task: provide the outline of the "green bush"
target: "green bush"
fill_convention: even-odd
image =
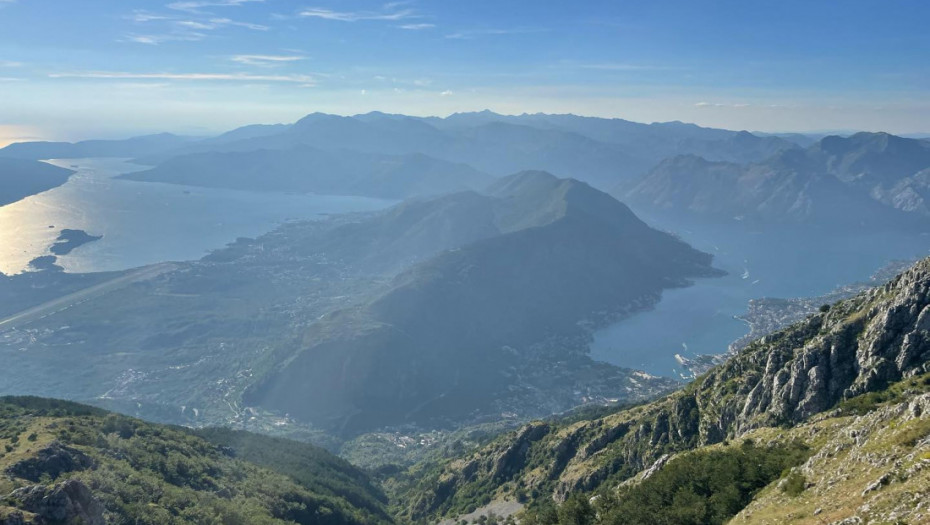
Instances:
[[[589,504],[587,495],[573,493],[557,511],[545,505],[526,511],[523,523],[534,525],[587,525],[597,523],[625,525],[684,524],[722,525],[746,506],[757,492],[780,477],[782,472],[803,462],[810,454],[808,447],[802,443],[793,443],[771,447],[760,446],[746,439],[741,445],[715,450],[689,452],[674,458],[663,468],[639,484],[623,487],[614,493],[606,491],[598,495],[593,505]]]
[[[781,490],[786,494],[793,497],[799,496],[806,488],[807,481],[805,476],[799,472],[795,471],[791,471],[785,480],[781,485]]]

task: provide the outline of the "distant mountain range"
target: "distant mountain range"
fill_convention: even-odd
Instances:
[[[45,163],[29,160],[0,157],[0,206],[12,203],[28,196],[42,192],[64,184],[74,172],[70,170],[58,167]]]
[[[0,150],[0,157],[36,160],[77,158],[94,157],[136,157],[153,154],[170,149],[179,147],[196,139],[186,137],[182,137],[168,133],[163,133],[120,140],[90,140],[73,143],[65,142],[27,142],[10,144]]]
[[[645,124],[615,119],[546,114],[503,115],[484,111],[454,114],[444,118],[407,116],[375,112],[347,117],[314,112],[292,124],[245,126],[215,137],[199,139],[163,134],[118,141],[44,142],[14,144],[0,150],[0,157],[31,159],[108,156],[131,157],[154,168],[124,175],[126,179],[232,189],[360,195],[400,199],[482,188],[495,177],[525,170],[542,170],[585,181],[639,207],[722,218],[777,223],[817,223],[850,226],[898,227],[909,222],[920,225],[930,213],[930,141],[898,137],[883,133],[859,133],[848,137],[762,134],[709,128],[678,122]]]
[[[640,180],[617,189],[614,194],[634,205],[711,217],[767,222],[849,226],[857,227],[926,225],[930,214],[930,141],[897,137],[884,133],[859,133],[847,138],[835,136],[826,137],[807,148],[782,150],[764,161],[744,164],[711,161],[694,155],[677,156],[663,161]]]
[[[419,153],[400,155],[323,150],[306,146],[295,146],[291,149],[279,150],[262,149],[250,151],[190,153],[169,159],[150,170],[129,173],[119,177],[131,180],[257,191],[311,192],[323,194],[357,195],[399,199],[412,196],[433,195],[468,189],[481,189],[492,181],[492,177],[464,164],[439,160]]]
[[[484,111],[439,117],[416,117],[375,112],[347,117],[314,112],[292,124],[250,125],[205,140],[164,134],[121,140],[94,140],[75,143],[37,142],[12,144],[0,150],[0,157],[27,159],[90,157],[130,157],[154,169],[125,175],[128,179],[209,187],[402,198],[482,188],[491,178],[525,170],[543,170],[586,182],[639,206],[722,217],[767,221],[899,225],[904,213],[925,217],[930,213],[926,200],[930,194],[930,140],[898,137],[883,133],[859,133],[848,137],[753,133],[709,128],[678,122],[643,124],[624,120],[553,114],[505,115]],[[844,209],[862,210],[853,217],[841,218]]]
[[[272,186],[287,191],[329,191],[332,186],[320,172],[311,170],[327,164],[311,163],[308,180],[299,180],[300,165],[286,163],[295,159],[295,150],[316,150],[330,157],[327,163],[360,165],[359,154],[405,157],[422,154],[438,161],[466,165],[495,177],[524,170],[545,170],[566,177],[575,177],[605,190],[642,175],[665,158],[680,154],[696,154],[712,160],[739,162],[759,161],[783,149],[793,149],[808,141],[804,136],[763,136],[750,133],[707,128],[677,122],[645,124],[616,119],[540,114],[509,116],[486,111],[473,113],[458,113],[445,118],[424,118],[375,112],[350,117],[313,113],[292,124],[246,126],[215,137],[198,140],[166,134],[141,137],[120,141],[88,141],[76,143],[19,143],[0,149],[0,156],[35,159],[106,156],[133,157],[142,163],[166,168],[146,175],[153,180],[241,188],[261,185],[248,179],[256,174],[245,169],[229,171],[244,156],[221,158],[221,154],[251,153],[246,166],[265,160],[287,172]],[[213,166],[209,173],[197,176],[194,172]],[[164,170],[176,171],[185,175],[169,174]],[[379,178],[385,170],[374,169]],[[448,170],[459,175],[460,168]]]

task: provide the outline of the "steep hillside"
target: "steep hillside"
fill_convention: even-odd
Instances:
[[[45,163],[11,158],[3,158],[0,151],[0,206],[12,203],[24,198],[56,187],[65,183],[74,172]]]
[[[825,444],[842,437],[843,422],[829,421],[835,431],[819,440],[815,431],[804,431],[828,410],[827,419],[869,412],[884,402],[900,405],[886,413],[868,417],[900,422],[899,432],[878,435],[864,450],[876,450],[887,438],[902,446],[886,452],[907,461],[872,465],[900,469],[917,464],[929,430],[922,408],[928,397],[914,397],[930,388],[930,275],[930,259],[925,259],[887,284],[838,304],[786,329],[755,342],[684,389],[658,401],[599,418],[572,422],[535,422],[474,453],[439,465],[425,465],[414,468],[404,515],[414,518],[436,515],[455,515],[495,501],[510,499],[540,505],[551,497],[561,502],[573,494],[604,490],[613,497],[612,488],[650,467],[660,472],[669,456],[755,436],[767,436],[766,442],[787,444],[796,437],[814,454],[808,466],[832,456]],[[773,499],[758,501],[770,513],[778,511]],[[821,487],[824,495],[834,489],[827,480]],[[897,479],[891,474],[878,488]],[[843,469],[842,463],[831,463],[829,468]],[[842,507],[849,516],[855,509]]]
[[[326,151],[308,147],[298,147],[285,150],[260,150],[244,152],[215,152],[183,155],[171,159],[150,170],[125,174],[119,178],[150,182],[161,182],[197,186],[262,191],[307,192],[322,194],[359,195],[387,198],[403,198],[482,188],[491,182],[492,178],[466,165],[437,160],[422,154],[392,155],[370,154],[340,150]]]
[[[894,383],[889,389],[854,398],[836,410],[814,417],[811,421],[793,427],[763,428],[748,432],[739,439],[663,457],[654,465],[616,487],[603,487],[593,498],[581,492],[572,494],[559,506],[547,500],[525,511],[521,523],[538,525],[613,523],[631,525],[702,523],[707,524],[768,524],[925,523],[930,517],[924,503],[930,494],[930,422],[925,415],[930,406],[930,374]]]
[[[6,474],[0,481],[0,523],[71,524],[135,523],[142,524],[219,523],[272,523],[367,524],[392,522],[384,510],[384,498],[357,469],[321,450],[307,445],[254,435],[217,430],[199,431],[200,437],[185,429],[152,424],[74,403],[38,398],[0,397],[0,468]]]
[[[677,210],[710,217],[780,223],[797,223],[836,226],[894,227],[924,225],[928,212],[924,198],[928,195],[927,172],[930,167],[930,149],[926,142],[879,133],[860,133],[850,137],[826,137],[806,150],[794,149],[782,151],[761,162],[742,164],[712,161],[693,155],[670,158],[662,162],[635,184],[618,189],[618,194],[633,204],[661,210]]]

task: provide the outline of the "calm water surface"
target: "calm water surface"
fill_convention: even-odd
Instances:
[[[748,332],[748,326],[733,316],[745,313],[749,299],[764,297],[790,298],[821,295],[845,284],[867,280],[877,270],[892,260],[921,257],[930,254],[930,236],[889,232],[838,235],[806,230],[756,233],[735,225],[689,222],[652,217],[638,213],[650,224],[676,233],[693,247],[715,255],[714,266],[730,272],[725,278],[699,279],[693,287],[666,291],[661,301],[654,310],[642,312],[596,333],[591,348],[593,358],[621,366],[639,369],[655,374],[677,377],[682,372],[674,358],[675,353],[691,357],[700,354],[718,354],[725,351],[730,343]]]
[[[15,274],[24,271],[33,258],[49,254],[48,249],[63,228],[79,229],[104,238],[80,247],[57,261],[67,272],[86,272],[118,270],[164,261],[197,259],[239,237],[252,237],[265,233],[286,220],[320,218],[324,214],[375,210],[391,205],[391,201],[367,198],[255,192],[201,188],[113,179],[116,175],[147,168],[118,159],[66,159],[48,161],[55,165],[76,170],[67,183],[59,187],[0,208],[0,273]]]

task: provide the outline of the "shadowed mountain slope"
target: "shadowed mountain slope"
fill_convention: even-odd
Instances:
[[[311,192],[321,194],[358,195],[387,198],[402,198],[420,195],[431,195],[485,187],[493,178],[466,165],[442,161],[420,154],[392,155],[343,151],[326,151],[308,147],[297,147],[286,150],[263,150],[224,153],[216,152],[190,154],[172,158],[150,170],[122,175],[125,179],[255,191]]]
[[[525,172],[498,181],[489,190],[482,209],[487,215],[472,220],[481,227],[470,231],[475,240],[429,258],[396,276],[389,290],[371,302],[328,315],[309,329],[305,339],[306,347],[289,357],[250,394],[248,401],[288,412],[294,416],[353,429],[409,421],[456,419],[499,398],[502,392],[521,383],[521,368],[538,359],[561,359],[556,342],[563,338],[582,337],[633,305],[653,302],[661,289],[685,285],[688,277],[716,275],[709,255],[698,252],[677,239],[647,227],[623,204],[583,183],[538,172]],[[446,199],[476,201],[475,195],[459,194]]]
[[[74,172],[45,163],[22,159],[0,157],[0,206],[12,203],[31,195],[43,192],[65,183]]]

